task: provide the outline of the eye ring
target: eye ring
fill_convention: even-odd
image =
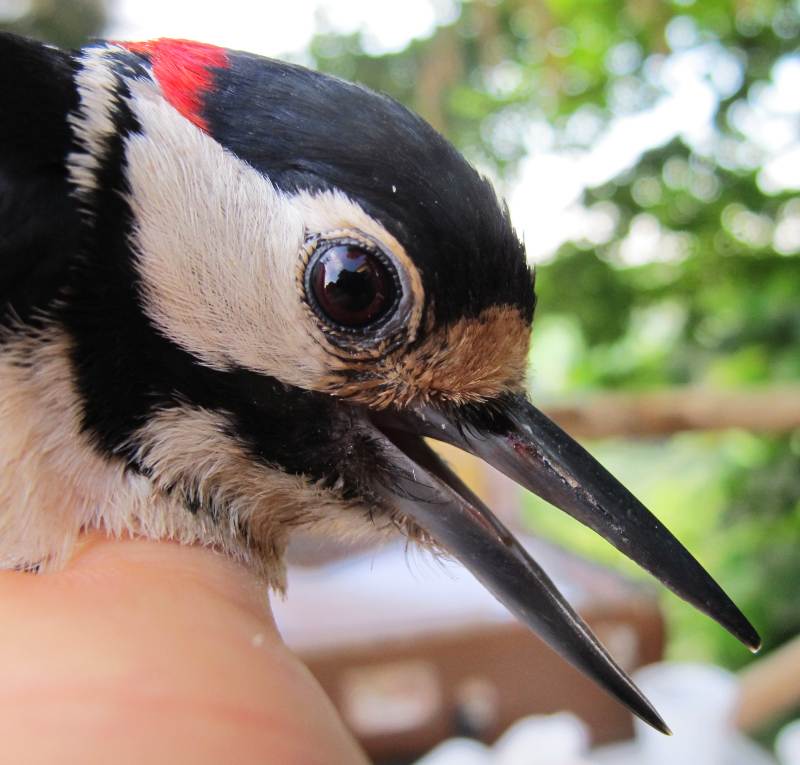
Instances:
[[[316,243],[307,260],[304,271],[303,285],[306,300],[318,318],[334,333],[349,336],[375,335],[376,339],[387,334],[383,331],[396,315],[403,300],[404,289],[397,267],[389,256],[378,246],[353,237],[336,237]]]

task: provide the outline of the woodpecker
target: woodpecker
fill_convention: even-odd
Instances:
[[[425,439],[437,439],[476,455],[589,527],[755,650],[760,637],[719,586],[658,520],[581,447],[530,403],[525,392],[525,369],[535,304],[533,276],[506,209],[489,183],[432,127],[394,100],[351,83],[286,63],[191,41],[97,42],[71,53],[12,35],[0,37],[0,303],[0,567],[42,570],[63,564],[80,533],[89,528],[213,546],[251,566],[273,587],[283,587],[283,552],[292,529],[307,528],[339,537],[396,533],[457,558],[524,623],[643,719],[664,732],[667,726],[518,541],[430,448]]]

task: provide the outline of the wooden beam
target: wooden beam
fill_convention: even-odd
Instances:
[[[800,703],[800,637],[797,637],[763,658],[752,663],[740,673],[740,701],[735,720],[738,727],[747,732],[756,731],[790,711]]]
[[[593,439],[611,437],[659,437],[683,431],[741,429],[763,433],[778,433],[800,428],[800,386],[772,386],[751,389],[725,390],[702,388],[680,388],[639,394],[629,393],[599,394],[585,400],[562,404],[558,403],[543,407],[546,413],[569,433],[577,437]]]

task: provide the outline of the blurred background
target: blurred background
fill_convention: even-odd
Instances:
[[[422,114],[498,184],[537,269],[538,306],[530,362],[532,399],[584,443],[675,532],[717,578],[759,629],[766,648],[756,660],[711,622],[658,588],[591,532],[461,456],[450,455],[469,480],[516,529],[548,541],[537,553],[595,626],[628,627],[604,634],[618,656],[637,640],[630,667],[655,659],[712,664],[733,671],[750,705],[737,713],[738,726],[769,749],[777,732],[800,708],[800,573],[800,3],[778,0],[695,0],[604,2],[568,0],[407,0],[403,4],[350,0],[200,3],[141,0],[0,0],[0,27],[71,47],[95,35],[131,39],[186,37],[296,61],[387,92]],[[498,669],[521,655],[545,672],[559,662],[537,643],[516,640],[511,625],[452,570],[407,560],[404,551],[323,551],[316,540],[300,540],[295,557],[299,564],[282,623],[377,760],[408,763],[441,738],[459,733],[492,740],[508,725],[502,717],[569,708],[588,718],[595,743],[630,736],[630,722],[611,723],[579,706],[586,688],[566,672],[552,677],[511,710],[497,712],[515,679]],[[439,688],[446,656],[460,655],[447,640],[464,640],[470,629],[485,661],[479,674],[454,677]],[[372,578],[374,591],[344,619],[322,608],[341,597],[360,604],[351,587]],[[401,724],[381,729],[381,718],[425,722],[426,709],[440,721],[414,744]],[[363,616],[376,604],[394,609],[397,625],[382,631]],[[351,662],[346,682],[333,671]],[[324,631],[324,645],[303,638]]]

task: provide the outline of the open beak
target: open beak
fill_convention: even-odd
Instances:
[[[718,585],[675,537],[629,492],[574,440],[520,395],[510,395],[486,405],[452,408],[447,411],[431,406],[402,411],[392,410],[370,415],[386,457],[392,464],[392,478],[376,476],[373,489],[386,504],[415,521],[437,544],[464,564],[503,604],[565,658],[597,682],[643,720],[664,733],[670,732],[663,720],[622,669],[616,663],[538,565],[491,511],[472,493],[423,440],[423,436],[447,442],[485,460],[520,484],[596,531],[627,556],[661,580],[668,588],[713,618],[751,649],[758,650],[761,641],[753,627]]]

